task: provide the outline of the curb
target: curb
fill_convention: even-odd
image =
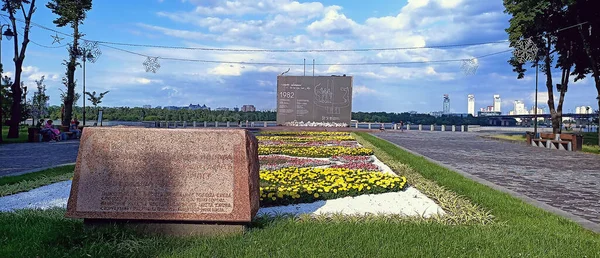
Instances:
[[[495,190],[507,193],[529,204],[554,214],[571,220],[582,226],[584,228],[596,233],[600,234],[600,225],[588,220],[573,214],[554,207],[517,192],[491,182],[450,166],[403,147],[395,143],[385,140],[375,135],[371,135],[377,138],[388,142],[395,145],[395,146],[416,156],[421,157],[433,163],[458,173],[476,182],[489,187]]]
[[[63,163],[65,164],[61,164],[48,167],[38,168],[24,171],[14,172],[9,174],[3,175],[0,176],[1,179],[1,177],[16,176],[31,173],[37,172],[49,169],[65,166],[70,165],[74,165],[77,163]]]

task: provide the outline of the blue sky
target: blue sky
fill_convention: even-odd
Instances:
[[[95,1],[82,28],[87,40],[154,45],[256,49],[340,49],[417,47],[500,41],[508,39],[505,31],[510,17],[503,13],[502,0],[453,0],[363,1],[336,0],[320,1],[264,0],[128,0],[124,1]],[[442,110],[443,94],[450,94],[452,112],[467,113],[467,94],[475,94],[477,109],[493,104],[493,94],[500,94],[503,101],[502,112],[513,110],[513,100],[523,100],[529,108],[534,104],[535,70],[528,71],[525,79],[518,80],[507,62],[510,52],[479,59],[477,74],[468,76],[461,73],[460,62],[389,65],[347,66],[342,64],[373,62],[406,62],[430,60],[464,59],[509,50],[508,42],[466,47],[385,51],[317,53],[222,52],[110,45],[145,55],[163,57],[227,61],[292,63],[311,62],[340,65],[316,66],[315,75],[345,74],[354,76],[353,111],[426,112]],[[159,60],[161,66],[157,73],[147,73],[143,67],[144,57],[101,46],[102,53],[97,62],[87,64],[86,91],[110,91],[103,100],[104,106],[155,106],[205,104],[211,107],[233,107],[251,103],[261,110],[276,108],[276,76],[291,67],[289,75],[303,75],[303,66],[238,65]],[[52,105],[60,105],[60,89],[65,89],[61,82],[66,68],[61,64],[67,56],[66,47],[58,47],[69,42],[67,35],[60,45],[52,42],[53,32],[33,26],[24,66],[24,82],[35,89],[35,80],[46,74],[47,91]],[[570,85],[565,101],[566,111],[574,110],[576,106],[587,105],[594,107],[596,93],[591,78]],[[69,34],[69,28],[56,28],[51,21],[56,17],[41,3],[33,17],[35,23]],[[9,76],[14,73],[12,44],[3,39],[2,58]],[[540,106],[546,103],[545,78],[540,76]],[[77,69],[77,92],[82,92],[82,69]],[[312,67],[307,65],[307,74],[312,74]],[[23,25],[19,23],[18,29],[21,33]]]

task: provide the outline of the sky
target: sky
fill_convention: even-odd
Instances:
[[[375,0],[369,1],[347,0],[302,1],[282,0],[105,0],[95,1],[80,29],[89,41],[100,41],[99,49],[102,53],[95,63],[86,62],[86,91],[110,91],[103,99],[102,106],[186,106],[190,104],[205,104],[211,108],[255,105],[258,110],[272,110],[276,108],[276,76],[290,68],[288,75],[300,75],[304,73],[303,63],[306,58],[306,75],[312,75],[312,59],[316,62],[315,75],[353,75],[353,111],[422,112],[442,111],[443,94],[450,94],[452,113],[467,113],[467,94],[475,94],[476,110],[493,104],[493,94],[501,94],[503,114],[513,109],[515,100],[523,100],[528,108],[534,105],[535,91],[535,69],[528,69],[525,78],[519,80],[507,61],[511,56],[506,30],[510,17],[504,11],[502,0]],[[52,21],[57,17],[43,5],[47,1],[38,1],[38,7],[31,20],[47,29],[33,25],[23,67],[23,78],[30,91],[44,74],[51,105],[60,105],[61,90],[67,90],[61,82],[67,68],[62,64],[67,55],[65,44],[73,40],[67,35],[58,34],[50,29],[66,34],[73,33],[69,27],[56,27]],[[596,109],[596,92],[592,78],[571,83],[565,99],[565,111],[573,113],[577,106],[588,105]],[[150,47],[146,45],[211,48],[296,50],[327,49],[418,48],[387,51],[319,52],[230,52]],[[2,61],[6,68],[4,75],[14,76],[13,43],[2,39]],[[462,72],[460,60],[478,58],[478,70],[470,76]],[[165,60],[160,57],[228,62],[284,63],[283,65],[208,63],[180,60]],[[143,64],[147,56],[158,57],[159,68],[155,73],[147,72]],[[539,105],[544,106],[547,99],[544,76],[539,76]],[[420,48],[425,47],[479,43],[494,42],[489,44],[442,48]],[[83,71],[77,68],[77,92],[82,93]],[[418,62],[392,65],[347,65],[354,63],[393,63]],[[59,42],[53,42],[53,34],[64,38]],[[116,45],[112,43],[140,44],[145,46]],[[22,34],[24,24],[18,23],[17,30]],[[424,62],[422,61],[459,60],[452,62]],[[559,74],[556,70],[553,75],[557,81]],[[7,23],[7,19],[0,18],[1,23]]]

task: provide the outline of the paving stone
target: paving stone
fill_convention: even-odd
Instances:
[[[476,176],[491,182],[586,219],[600,224],[600,159],[600,155],[554,150],[532,147],[522,144],[485,139],[480,137],[475,133],[407,132],[381,132],[373,134],[379,137],[452,167]]]
[[[24,143],[4,144],[0,145],[0,177],[10,175],[19,174],[26,171],[51,167],[63,164],[76,162],[79,145],[79,140],[66,140],[68,141],[56,142]]]

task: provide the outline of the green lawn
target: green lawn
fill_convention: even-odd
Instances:
[[[2,129],[2,135],[3,143],[20,143],[27,142],[28,138],[28,127],[22,125],[19,129],[19,137],[17,138],[10,138],[12,139],[7,138],[8,130],[9,132],[9,127],[7,126],[3,126]]]
[[[141,236],[116,227],[100,229],[84,229],[81,220],[64,218],[64,208],[44,211],[25,210],[14,213],[0,213],[0,257],[206,257],[521,257],[600,257],[600,235],[585,230],[573,222],[534,207],[508,195],[476,183],[456,173],[401,150],[394,145],[364,133],[359,133],[360,137],[376,147],[375,152],[405,164],[422,176],[492,212],[495,222],[487,224],[448,225],[432,221],[417,221],[388,219],[356,220],[347,219],[319,220],[305,220],[282,218],[255,221],[250,230],[243,235],[217,238],[201,237],[180,238]]]
[[[74,165],[68,165],[36,172],[15,176],[0,177],[0,197],[30,190],[42,186],[62,181],[68,180],[73,177]]]
[[[598,145],[598,134],[596,133],[582,133],[584,137],[583,136],[583,141],[584,145],[582,147],[582,151],[585,152],[589,153],[600,154],[600,148]],[[521,142],[526,140],[526,138],[525,134],[521,135],[507,135],[502,134],[498,135],[493,135],[489,137],[493,138],[514,141],[519,141]]]

